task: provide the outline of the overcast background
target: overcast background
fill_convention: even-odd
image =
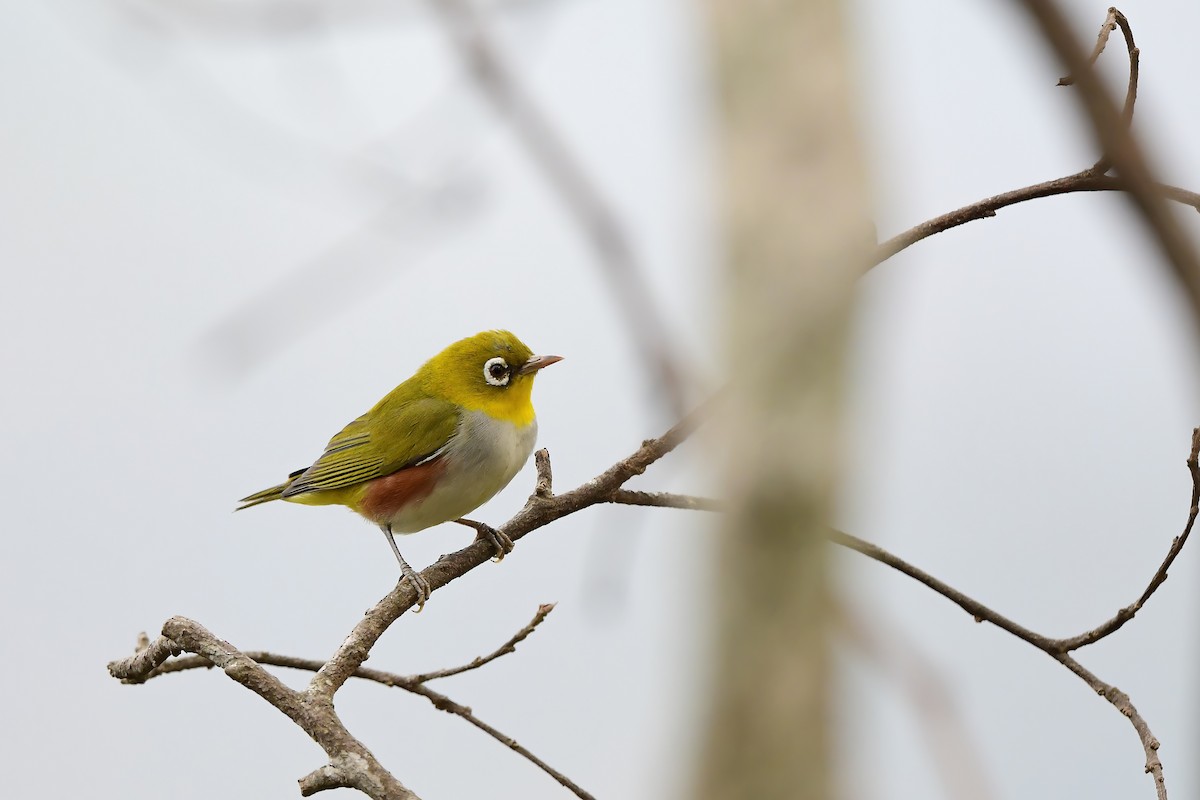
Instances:
[[[296,797],[294,780],[323,763],[321,752],[284,717],[218,674],[194,672],[127,688],[103,669],[173,614],[190,615],[239,647],[323,658],[394,581],[397,569],[379,533],[343,510],[274,505],[232,516],[233,501],[312,461],[327,439],[446,343],[488,327],[511,327],[536,350],[568,357],[539,377],[534,397],[560,489],[592,476],[672,421],[651,391],[592,253],[520,146],[466,82],[438,22],[419,2],[70,2],[8,3],[0,27],[0,339],[4,556],[0,561],[0,759],[10,797]],[[1187,517],[1189,429],[1199,423],[1196,330],[1119,196],[1071,196],[1029,203],[917,245],[864,278],[855,338],[848,477],[840,522],[1038,631],[1063,636],[1091,627],[1137,597]],[[405,615],[374,649],[370,666],[406,673],[453,665],[494,648],[551,600],[559,609],[515,655],[437,686],[606,800],[683,797],[699,716],[711,540],[702,518],[673,510],[591,509],[523,539],[514,555],[438,592],[421,616]],[[722,377],[702,26],[691,3],[630,0],[503,1],[497,31],[534,94],[626,226],[699,396]],[[1024,19],[1006,3],[858,0],[849,11],[880,238],[984,196],[1083,169],[1096,158],[1073,99]],[[837,556],[847,604],[936,663],[937,682],[957,706],[993,797],[1152,798],[1140,745],[1128,721],[1045,655],[966,614],[910,580],[851,554]],[[398,777],[425,797],[564,798],[563,788],[480,732],[401,691],[351,683],[338,695],[342,719]],[[1197,797],[1197,551],[1191,547],[1136,622],[1080,656],[1085,665],[1130,694],[1158,737],[1172,798]],[[1143,54],[1137,127],[1169,182],[1200,189],[1199,5],[1182,0],[1125,4]],[[846,649],[841,771],[846,797],[937,798],[941,788],[910,700],[888,675]],[[704,448],[694,441],[639,480],[640,487],[712,491]],[[470,539],[450,525],[400,540],[408,560],[421,567]],[[498,524],[518,508],[532,486],[532,466],[477,516]],[[1090,43],[1107,6],[1072,1],[1071,17]],[[1115,35],[1105,68],[1121,84],[1126,58]]]

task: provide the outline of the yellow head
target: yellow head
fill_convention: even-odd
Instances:
[[[425,391],[467,409],[483,411],[492,417],[510,422],[520,427],[530,424],[535,418],[530,396],[536,371],[562,359],[558,356],[537,356],[513,334],[507,331],[485,331],[450,345],[423,365],[415,377]]]

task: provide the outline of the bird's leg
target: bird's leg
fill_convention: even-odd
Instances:
[[[511,538],[502,531],[493,528],[485,523],[471,520],[465,518],[461,518],[453,521],[459,524],[476,529],[479,538],[485,539],[491,544],[497,556],[493,559],[497,563],[503,560],[504,556],[513,550],[514,544]]]
[[[419,613],[428,599],[432,589],[427,580],[413,569],[405,560],[397,547],[391,525],[380,526],[400,566],[402,575],[408,579],[416,591],[418,608],[415,613]]]

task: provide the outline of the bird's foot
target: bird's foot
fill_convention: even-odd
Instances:
[[[420,614],[432,591],[432,587],[427,580],[404,561],[401,565],[403,578],[407,578],[415,590],[417,597],[417,608],[415,612]]]
[[[427,580],[415,571],[402,556],[395,542],[394,534],[390,524],[380,525],[381,530],[384,534],[400,566],[403,578],[408,578],[416,593],[417,609],[416,613],[420,613],[432,592],[432,588]]]
[[[477,531],[477,538],[487,541],[492,547],[495,553],[494,562],[499,563],[509,553],[514,549],[514,542],[507,534],[484,523],[463,518],[455,521],[473,528]]]

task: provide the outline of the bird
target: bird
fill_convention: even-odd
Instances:
[[[381,528],[406,578],[417,593],[418,612],[429,598],[431,586],[402,556],[393,535],[413,533],[450,520],[472,528],[492,545],[498,562],[514,548],[511,538],[497,529],[465,517],[506,487],[532,455],[538,427],[530,395],[535,375],[542,369],[563,359],[558,355],[537,355],[509,330],[488,330],[455,342],[431,358],[411,376],[329,440],[321,456],[312,465],[292,472],[284,482],[240,499],[237,511],[278,500],[309,505],[344,505]]]

